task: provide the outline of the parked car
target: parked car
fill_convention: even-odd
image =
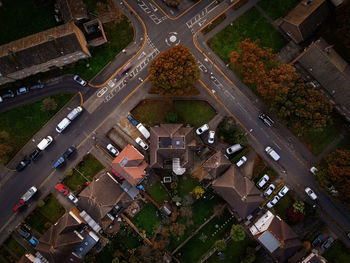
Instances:
[[[75,81],[82,86],[86,86],[87,84],[87,82],[77,75],[76,74],[73,78],[74,82]]]
[[[28,88],[31,90],[41,89],[45,87],[45,85],[41,83],[39,83],[34,85],[33,85]]]
[[[67,198],[75,204],[78,202],[78,198],[72,193],[68,193]]]
[[[310,172],[315,175],[316,175],[316,174],[318,170],[317,168],[313,166],[313,167],[310,168]]]
[[[280,158],[279,154],[272,148],[269,146],[265,148],[265,152],[274,160],[277,162]]]
[[[20,207],[24,206],[25,203],[21,198],[15,205],[13,208],[13,211],[16,212],[17,212]]]
[[[29,243],[35,247],[39,244],[39,242],[37,238],[33,236],[29,239]]]
[[[321,247],[325,250],[326,250],[331,247],[334,242],[335,241],[333,237],[328,237],[328,239],[323,243]]]
[[[17,212],[19,208],[25,205],[26,202],[37,192],[37,188],[34,186],[32,186],[20,199],[15,205],[13,208],[13,211]]]
[[[19,172],[23,170],[30,164],[31,160],[29,159],[24,158],[17,166],[16,169],[17,172]]]
[[[125,180],[123,176],[118,173],[115,169],[112,169],[112,172],[114,176],[117,180],[119,182],[121,182]]]
[[[54,163],[53,168],[57,168],[64,164],[65,160],[63,157],[61,157]]]
[[[205,124],[203,125],[196,130],[196,134],[199,135],[200,135],[209,130],[209,128],[208,124]]]
[[[46,138],[42,139],[42,141],[40,141],[40,142],[37,146],[38,149],[42,151],[45,149],[52,143],[53,139],[51,136],[47,136]]]
[[[131,115],[128,115],[127,118],[132,124],[132,125],[136,127],[139,123],[138,121],[134,119]]]
[[[269,181],[269,176],[266,174],[264,174],[260,179],[257,184],[258,187],[261,188]]]
[[[226,153],[230,155],[242,149],[244,149],[242,148],[244,147],[239,144],[235,144],[231,146],[226,149]]]
[[[35,161],[39,156],[41,151],[39,149],[35,149],[29,156],[29,158],[33,161]]]
[[[136,127],[144,137],[146,139],[148,139],[150,136],[150,132],[146,129],[142,123],[138,123]]]
[[[8,92],[7,92],[2,95],[2,99],[7,99],[16,97],[14,96],[16,95],[12,92],[14,91],[8,90]]]
[[[270,184],[266,189],[267,190],[265,190],[263,195],[266,197],[270,196],[276,188],[274,184]]]
[[[290,189],[286,186],[283,186],[282,188],[278,193],[279,196],[282,197],[286,195],[289,190]]]
[[[73,146],[70,147],[64,152],[63,157],[65,159],[69,159],[72,154],[76,151],[76,148]]]
[[[313,248],[314,248],[318,246],[323,242],[324,238],[325,237],[321,234],[320,234],[312,241],[311,246]]]
[[[67,118],[71,121],[72,121],[82,113],[83,109],[83,108],[79,106],[77,107],[72,110],[67,114]]]
[[[246,163],[247,159],[246,156],[242,156],[238,162],[236,164],[237,167],[241,167],[242,165]]]
[[[4,101],[3,100],[1,96],[0,97],[0,103]]]
[[[21,95],[29,92],[28,88],[24,87],[20,87],[22,88],[18,88],[16,91],[16,94],[19,95]]]
[[[305,190],[305,191],[309,197],[313,200],[316,200],[317,198],[317,196],[314,192],[310,187],[306,187]]]
[[[149,148],[149,146],[139,137],[138,136],[135,140],[137,144],[138,143],[144,150],[148,150]]]
[[[107,147],[106,147],[109,152],[116,157],[119,155],[119,151],[111,144],[108,144]]]
[[[215,135],[215,131],[211,131],[213,130],[209,131],[208,143],[213,144],[214,142]]]
[[[270,208],[271,208],[275,205],[277,204],[277,203],[280,199],[281,198],[277,195],[275,196],[267,203],[267,207]]]
[[[274,121],[267,115],[263,113],[262,112],[259,116],[259,120],[260,118],[264,123],[266,125],[270,127],[274,124]]]
[[[65,195],[68,195],[69,191],[63,184],[59,183],[54,187],[57,189],[57,190]]]
[[[27,231],[19,227],[18,229],[17,227],[17,233],[18,231],[19,235],[26,239],[30,237],[30,233]]]

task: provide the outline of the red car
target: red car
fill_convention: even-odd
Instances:
[[[65,195],[68,195],[69,191],[63,184],[59,183],[54,187],[57,189],[57,190]]]
[[[112,172],[113,174],[119,182],[122,182],[124,180],[123,176],[122,176],[114,169],[112,169]]]
[[[17,210],[24,205],[24,201],[21,199],[20,199],[13,208],[13,211],[15,212],[19,211]]]

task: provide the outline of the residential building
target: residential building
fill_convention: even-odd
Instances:
[[[58,7],[60,10],[62,18],[65,24],[72,21],[77,22],[81,20],[88,19],[88,12],[86,4],[81,0],[58,0],[57,3]]]
[[[309,255],[301,261],[299,262],[302,263],[326,263],[328,262],[325,258],[320,255],[319,254],[318,250],[314,249],[313,249]]]
[[[305,40],[311,36],[316,29],[328,16],[330,11],[326,0],[302,0],[299,4],[286,15],[283,19],[283,21],[280,27],[295,43],[299,43]]]
[[[203,179],[207,179],[211,180],[217,178],[222,174],[231,166],[231,162],[227,159],[221,151],[218,151],[211,156],[202,164],[203,178]]]
[[[231,165],[229,169],[221,176],[217,179],[212,182],[212,187],[217,194],[220,195],[241,218],[245,218],[259,208],[259,205],[265,200],[262,198],[262,194],[249,179],[241,174],[240,170]]]
[[[249,229],[251,233],[256,239],[269,253],[277,262],[281,263],[285,262],[297,252],[301,247],[301,243],[298,237],[288,225],[280,218],[269,211],[268,211],[258,219]]]

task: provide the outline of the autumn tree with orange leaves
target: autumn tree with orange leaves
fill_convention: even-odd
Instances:
[[[153,91],[161,95],[192,95],[194,92],[197,93],[194,84],[199,80],[200,72],[195,58],[186,47],[179,45],[173,47],[170,49],[161,53],[152,62],[150,66],[150,81],[152,84]]]

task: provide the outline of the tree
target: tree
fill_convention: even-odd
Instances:
[[[242,146],[246,146],[248,143],[248,141],[244,131],[240,130],[237,130],[234,134],[235,143],[241,144]]]
[[[198,186],[196,186],[193,190],[192,192],[195,198],[195,199],[199,199],[203,196],[205,192],[203,188],[204,187]]]
[[[294,202],[292,206],[293,206],[294,213],[295,212],[299,212],[303,214],[305,214],[305,203],[302,201],[297,201],[295,202]]]
[[[195,58],[185,46],[177,45],[168,50],[161,53],[152,62],[150,66],[150,81],[155,92],[161,95],[189,95],[193,89],[195,82],[199,81],[200,72]]]
[[[245,238],[246,234],[243,226],[234,224],[232,226],[230,234],[233,241],[237,242],[239,241],[243,241]]]
[[[187,228],[182,224],[176,223],[172,223],[174,224],[170,225],[169,230],[171,234],[171,235],[176,236],[183,236],[185,228]]]
[[[219,124],[217,127],[217,134],[220,139],[221,140],[226,143],[231,145],[235,143],[235,136],[234,136],[237,129],[236,126],[235,120],[231,117],[224,117],[224,118]]]
[[[119,258],[115,257],[114,259],[113,257],[112,263],[119,263],[120,262]]]
[[[218,240],[214,243],[214,247],[220,252],[224,251],[224,249],[225,251],[227,246],[225,240]]]
[[[49,97],[44,99],[42,104],[41,107],[41,111],[45,112],[46,111],[51,111],[56,110],[57,106],[57,104],[55,100],[53,98]]]

